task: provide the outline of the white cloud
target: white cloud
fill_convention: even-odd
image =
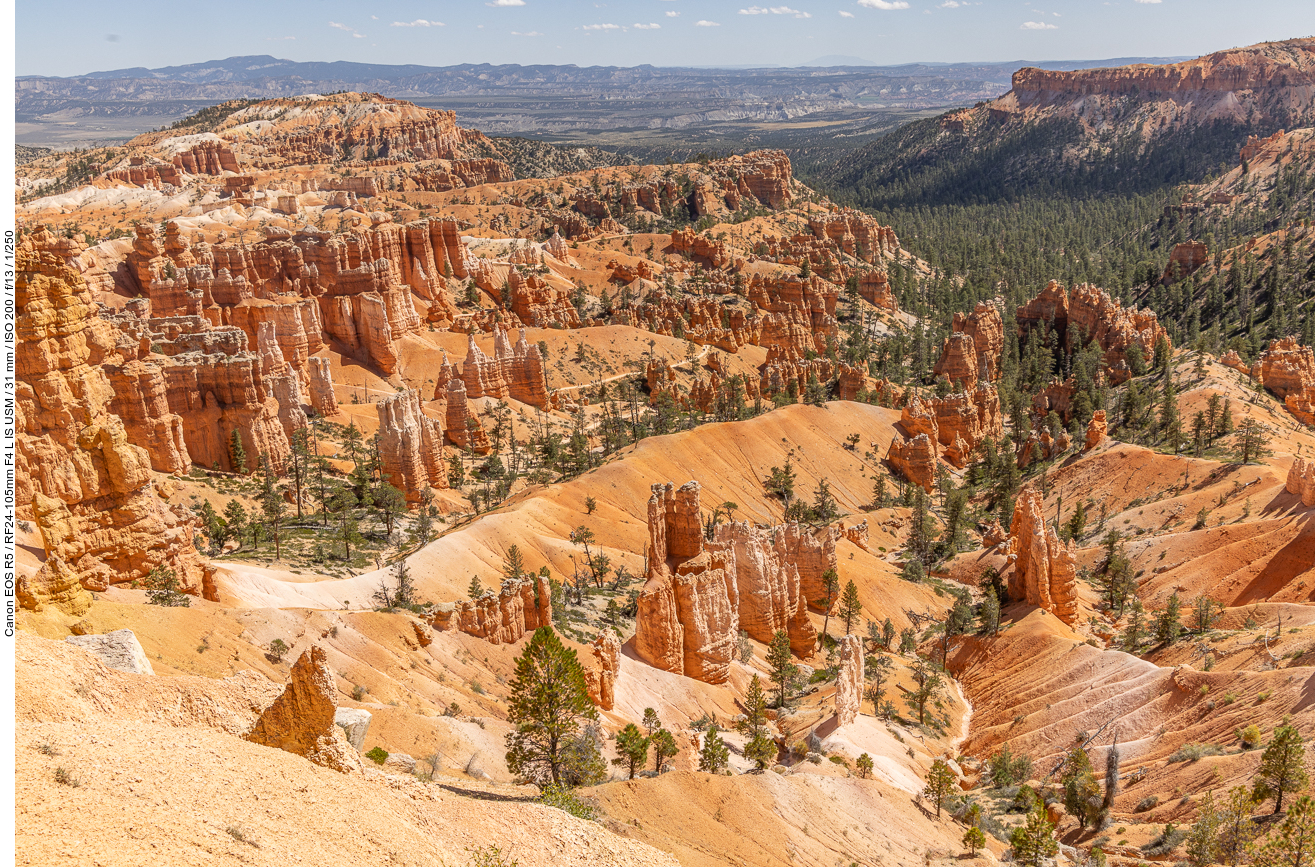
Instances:
[[[964,5],[964,4],[955,0],[945,0],[939,7],[948,9],[959,8]]]
[[[512,31],[511,35],[517,36],[534,37],[545,35],[542,33],[537,31],[521,32],[516,31]]]
[[[618,25],[610,23],[600,24],[584,25],[583,30],[603,31],[618,30],[624,29]]]
[[[812,18],[811,14],[785,6],[766,7],[754,6],[740,9],[738,14],[745,15],[763,15],[767,14],[782,15],[790,15],[796,18]]]
[[[332,28],[338,29],[348,33],[354,38],[365,38],[362,34],[355,32],[351,26],[338,22],[330,21],[328,25]]]
[[[1020,29],[1027,30],[1053,30],[1058,29],[1057,25],[1050,24],[1042,22],[1029,21],[1023,23],[1020,27]]]
[[[901,10],[909,8],[909,3],[902,0],[895,0],[895,2],[886,2],[886,0],[858,0],[858,5],[881,10]]]
[[[379,20],[377,15],[372,15],[370,16],[372,20]]]
[[[1150,5],[1160,4],[1163,0],[1134,0],[1137,4]]]
[[[844,10],[840,10],[839,15],[844,18],[853,18],[855,17],[853,13]]]
[[[702,27],[717,27],[721,25],[716,22],[705,20],[700,20],[696,22],[695,26]]]
[[[526,5],[524,0],[491,0],[491,2],[486,2],[485,5],[491,7],[517,7]]]
[[[402,22],[396,21],[392,22],[390,26],[395,27],[421,27],[425,28],[434,27],[441,27],[445,26],[444,22],[425,20],[427,19],[417,19],[411,22]]]
[[[633,25],[633,28],[641,30],[654,30],[661,29],[660,25],[656,23],[645,24],[637,23]]]
[[[676,11],[669,11],[665,12],[665,17],[675,18],[680,16],[680,12]]]

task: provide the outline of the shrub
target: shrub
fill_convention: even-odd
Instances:
[[[1155,808],[1159,803],[1159,796],[1152,795],[1139,801],[1135,807],[1134,812],[1139,813],[1148,811]]]
[[[491,845],[471,848],[466,850],[470,855],[471,867],[518,867],[518,862],[513,859],[509,860],[498,846]]]
[[[70,771],[61,766],[56,768],[54,774],[55,781],[59,784],[75,788],[81,786],[81,780]]]
[[[562,810],[578,818],[592,820],[596,817],[594,809],[585,803],[569,788],[560,786],[548,785],[542,791],[536,802]]]
[[[389,753],[380,747],[376,746],[365,754],[366,757],[378,765],[382,765],[387,760]]]
[[[1171,823],[1165,825],[1160,835],[1141,849],[1143,855],[1149,857],[1155,857],[1168,854],[1174,850],[1186,837],[1186,832],[1177,828]]]
[[[1238,728],[1235,733],[1241,743],[1242,749],[1247,750],[1257,749],[1260,746],[1262,735],[1260,728],[1253,723],[1243,727]]]
[[[1205,756],[1211,756],[1223,754],[1223,750],[1220,746],[1212,744],[1185,744],[1168,757],[1167,762],[1194,762]]]
[[[361,685],[354,686],[351,694],[353,699],[358,702],[362,702],[367,691],[365,687]]]
[[[236,841],[247,844],[255,848],[260,848],[258,843],[253,839],[239,826],[228,826],[225,831]]]

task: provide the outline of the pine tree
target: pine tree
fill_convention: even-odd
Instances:
[[[524,558],[517,544],[512,544],[508,549],[504,557],[502,572],[507,579],[517,580],[524,576],[525,572]]]
[[[994,636],[998,634],[1000,619],[1000,605],[993,588],[988,587],[985,592],[979,614],[981,634]]]
[[[822,583],[826,596],[822,599],[815,602],[824,608],[824,628],[819,638],[819,647],[824,646],[829,633],[829,617],[839,589],[839,583],[838,574],[835,569],[826,569],[822,575]]]
[[[874,762],[870,755],[865,752],[858,757],[855,764],[861,778],[865,779],[871,775],[874,767]]]
[[[1303,796],[1296,802],[1278,827],[1254,853],[1254,864],[1258,867],[1306,867],[1315,855],[1315,803],[1310,796]]]
[[[839,615],[844,621],[846,635],[851,634],[853,621],[860,615],[863,607],[859,597],[857,587],[851,579],[846,585],[840,604]]]
[[[940,818],[943,803],[945,799],[956,787],[956,776],[943,758],[937,758],[928,773],[922,797],[936,804],[937,818]]]
[[[232,536],[240,541],[246,528],[247,512],[238,500],[234,499],[227,503],[224,510],[224,518],[227,524],[228,531]]]
[[[233,473],[246,475],[248,468],[248,458],[239,431],[235,428],[231,433],[229,445],[229,457]]]
[[[642,719],[642,723],[648,736],[652,737],[661,727],[660,721],[657,713],[654,708],[649,707],[644,710]]]
[[[702,748],[699,755],[699,770],[719,775],[729,762],[729,749],[718,733],[717,725],[713,724],[708,729],[704,735]]]
[[[1220,861],[1235,867],[1244,860],[1250,845],[1258,833],[1258,828],[1252,818],[1256,803],[1246,788],[1239,786],[1230,790],[1228,800],[1219,807],[1218,825],[1219,829],[1218,854]]]
[[[616,735],[616,748],[618,755],[611,763],[618,766],[628,766],[628,778],[633,779],[638,768],[643,767],[647,760],[650,738],[645,736],[635,724],[629,723]]]
[[[1010,840],[1015,860],[1031,867],[1042,867],[1043,860],[1053,857],[1058,851],[1058,843],[1054,837],[1054,826],[1048,821],[1043,804],[1038,803],[1029,814],[1025,823],[1015,828],[1011,835]]]
[[[679,748],[672,733],[661,727],[652,737],[652,742],[655,765],[654,772],[661,773],[667,761],[680,752]]]
[[[551,627],[545,626],[537,629],[516,662],[515,674],[510,684],[508,720],[516,729],[506,735],[506,763],[511,772],[538,785],[562,785],[564,765],[563,749],[567,740],[577,734],[583,721],[597,722],[597,712],[589,697],[583,669],[577,659],[575,651],[565,647]]]
[[[1264,752],[1257,773],[1258,778],[1253,788],[1252,797],[1259,803],[1271,798],[1275,799],[1274,815],[1282,811],[1283,798],[1286,793],[1300,791],[1307,787],[1309,781],[1305,766],[1305,749],[1304,740],[1294,725],[1286,723],[1276,729],[1269,745]]]
[[[963,845],[970,855],[975,856],[978,850],[984,847],[986,842],[984,832],[978,827],[974,825],[966,830],[962,839]]]
[[[477,600],[484,594],[484,590],[478,576],[472,576],[467,592],[469,598],[473,601]]]
[[[178,578],[175,570],[162,564],[153,568],[144,579],[148,604],[166,607],[190,607],[190,596],[180,590]]]
[[[1100,789],[1096,782],[1089,757],[1084,749],[1079,744],[1071,750],[1065,761],[1065,769],[1061,781],[1063,788],[1065,809],[1078,820],[1080,829],[1085,829],[1089,821],[1095,819],[1100,809]]]
[[[837,516],[838,512],[836,500],[832,494],[829,482],[824,478],[819,480],[818,485],[814,493],[812,509],[817,522],[824,525],[832,522]]]
[[[757,737],[765,731],[767,719],[768,701],[762,687],[760,677],[755,673],[751,678],[743,704],[745,712],[744,719],[736,724],[737,731],[741,734],[750,739]]]
[[[1214,803],[1212,792],[1207,792],[1197,808],[1196,820],[1192,826],[1185,841],[1185,846],[1189,863],[1194,867],[1206,867],[1219,861],[1220,839],[1220,814]]]
[[[275,560],[281,559],[281,526],[286,514],[286,506],[282,493],[274,484],[274,474],[267,457],[261,456],[261,463],[263,474],[261,500],[261,509],[264,525],[269,531],[275,544]]]
[[[793,664],[789,636],[784,630],[776,630],[769,646],[767,657],[771,680],[777,684],[777,707],[785,707],[786,694],[790,684],[797,672],[797,667]]]
[[[1156,638],[1163,644],[1172,644],[1177,641],[1182,632],[1181,617],[1181,603],[1176,591],[1170,597],[1164,610],[1158,615],[1156,623]]]
[[[1139,598],[1134,597],[1130,610],[1129,621],[1124,633],[1123,640],[1124,650],[1135,655],[1139,650],[1144,634],[1143,607]]]

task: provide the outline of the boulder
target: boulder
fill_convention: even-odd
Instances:
[[[372,715],[368,711],[361,709],[338,707],[334,712],[333,724],[341,728],[347,740],[356,750],[360,751],[372,720]]]
[[[146,675],[154,675],[153,668],[143,649],[132,631],[127,629],[121,629],[109,633],[90,635],[73,635],[66,638],[66,642],[82,648],[95,656],[108,667],[133,674]]]
[[[344,736],[337,735],[334,678],[323,649],[316,644],[302,654],[292,668],[289,681],[283,693],[260,715],[252,729],[243,738],[254,743],[283,750],[306,758],[312,762],[344,773],[361,771],[360,759]]]

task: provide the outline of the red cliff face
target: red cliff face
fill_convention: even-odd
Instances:
[[[1306,38],[1258,45],[1218,52],[1193,60],[1162,66],[1139,64],[1131,66],[1073,71],[1051,71],[1030,67],[1021,69],[1013,75],[1013,89],[1020,98],[1060,95],[1066,96],[1171,94],[1182,95],[1315,86],[1315,39]]]

